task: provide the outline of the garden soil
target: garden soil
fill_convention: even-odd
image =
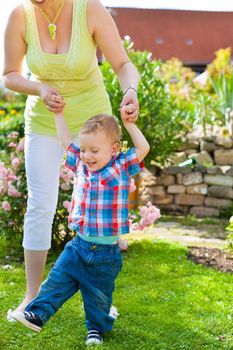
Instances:
[[[192,260],[192,261],[196,263],[206,265],[204,266],[212,267],[223,272],[228,272],[233,273],[233,254],[224,251],[216,248],[194,247],[189,247],[188,258]]]

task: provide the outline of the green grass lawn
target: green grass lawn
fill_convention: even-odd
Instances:
[[[127,253],[124,253],[124,267],[117,281],[113,304],[119,309],[121,315],[117,320],[113,331],[104,337],[104,344],[102,348],[108,350],[124,350],[128,349],[137,350],[141,349],[146,350],[194,350],[233,349],[233,314],[232,310],[233,300],[233,275],[225,274],[194,264],[186,259],[186,248],[176,245],[155,241],[142,241],[131,244]],[[1,312],[0,337],[0,350],[18,349],[27,350],[39,350],[60,349],[64,350],[85,349],[85,340],[86,332],[84,324],[84,314],[79,293],[70,299],[46,325],[40,334],[33,333],[19,324],[6,322],[5,318],[8,308],[14,307],[20,302],[23,295],[25,281],[23,268],[22,264],[12,263],[14,269],[6,270],[0,269],[0,308]],[[47,272],[53,264],[49,262]]]

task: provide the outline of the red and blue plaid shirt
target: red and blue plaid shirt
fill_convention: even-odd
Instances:
[[[83,235],[96,237],[107,236],[116,236],[120,234],[125,234],[129,232],[129,220],[128,199],[131,176],[135,175],[140,172],[142,168],[139,162],[134,148],[129,149],[126,153],[120,153],[115,157],[113,157],[107,165],[98,171],[93,172],[89,171],[80,158],[80,148],[72,143],[68,149],[66,160],[66,166],[75,173],[74,182],[74,187],[72,196],[71,207],[69,218],[69,227]]]

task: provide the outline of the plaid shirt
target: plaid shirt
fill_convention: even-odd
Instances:
[[[128,199],[130,183],[130,177],[140,172],[141,168],[134,148],[129,149],[126,153],[120,153],[115,157],[113,157],[107,165],[98,171],[93,172],[89,171],[80,158],[80,148],[72,143],[69,147],[66,160],[66,166],[75,173],[73,194],[72,195],[71,208],[69,218],[69,227],[83,235],[96,237],[105,236],[116,236],[120,234],[124,234],[129,232],[129,220]]]

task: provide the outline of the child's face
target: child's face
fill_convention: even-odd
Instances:
[[[82,161],[87,167],[90,171],[96,171],[104,167],[119,150],[119,143],[112,143],[112,140],[108,137],[104,131],[101,130],[94,133],[86,134],[80,134],[79,137],[80,157]]]

